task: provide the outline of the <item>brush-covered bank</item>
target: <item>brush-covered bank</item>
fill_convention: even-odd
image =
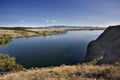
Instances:
[[[39,36],[43,36],[55,34],[63,33],[67,32],[68,29],[61,28],[61,29],[47,28],[37,28],[39,29],[33,28],[22,28],[16,27],[18,28],[0,28],[0,35],[9,35],[13,38],[23,38],[28,37]]]
[[[15,57],[11,57],[7,54],[1,54],[0,52],[0,73],[3,73],[13,71],[19,71],[24,69],[22,65],[16,63],[16,61]]]
[[[0,27],[0,35],[9,35],[13,38],[21,38],[28,37],[39,36],[43,36],[55,34],[65,33],[70,30],[103,30],[106,28],[44,28],[40,27],[42,28],[38,28],[28,27],[29,28],[25,27]]]
[[[80,64],[74,65],[68,66],[70,65],[62,65],[58,67],[54,67],[40,68],[33,68],[26,70],[17,72],[13,72],[5,74],[0,76],[0,80],[119,80],[120,78],[120,69],[119,62],[113,65],[108,64],[102,65],[97,65],[93,64],[95,65],[88,63],[90,64],[85,64],[85,63],[80,65]]]
[[[120,78],[120,62],[118,61],[113,64],[104,64],[98,65],[96,61],[96,60],[88,62],[81,64],[72,65],[68,65],[54,66],[50,67],[34,68],[26,69],[22,66],[15,62],[15,58],[5,54],[0,54],[0,80],[94,80],[92,79],[99,80],[119,80]]]

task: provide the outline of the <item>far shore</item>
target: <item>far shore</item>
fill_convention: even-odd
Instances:
[[[30,28],[26,27],[0,27],[0,46],[4,46],[8,43],[12,41],[13,38],[28,38],[38,36],[45,36],[49,35],[58,34],[66,33],[68,31],[74,31],[78,30],[76,31],[85,30],[103,30],[106,28],[32,28],[28,27]]]
[[[0,27],[0,35],[9,35],[13,38],[21,38],[28,37],[39,36],[43,36],[55,34],[66,33],[67,31],[82,30],[103,30],[106,28],[41,28],[43,27],[39,28],[37,28],[27,27],[29,28],[25,27]]]

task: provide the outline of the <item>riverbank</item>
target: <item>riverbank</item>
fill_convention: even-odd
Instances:
[[[68,65],[63,65],[58,67],[54,67],[40,68],[32,68],[27,70],[16,72],[9,73],[7,74],[1,75],[0,80],[94,80],[92,79],[97,80],[111,80],[109,79],[115,80],[119,80],[120,78],[120,68],[117,64],[115,65],[105,64],[107,65],[101,65],[85,64],[85,63],[81,65],[80,64],[76,65],[66,66]]]
[[[29,28],[21,27],[17,27],[7,28],[9,27],[5,28],[7,27],[4,27],[0,28],[0,35],[4,35],[2,34],[6,35],[9,35],[13,38],[21,38],[28,37],[39,36],[43,36],[55,34],[65,33],[70,30],[103,30],[106,28]]]
[[[0,35],[9,35],[13,38],[22,38],[27,37],[40,36],[52,35],[53,34],[63,33],[67,32],[67,29],[0,29]]]

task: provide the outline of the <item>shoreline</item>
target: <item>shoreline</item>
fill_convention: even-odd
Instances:
[[[14,28],[7,28],[3,27],[1,28],[0,29],[0,35],[8,35],[12,37],[13,38],[23,38],[28,37],[41,36],[45,36],[55,34],[66,33],[68,31],[74,31],[89,30],[105,30],[105,28],[18,28],[20,27]]]
[[[1,27],[0,30],[0,46],[3,46],[12,41],[13,38],[19,38],[17,39],[22,38],[28,38],[42,36],[52,35],[56,34],[60,34],[67,33],[69,31],[78,31],[91,30],[89,31],[98,30],[105,30],[105,28],[29,28],[21,27],[23,28],[19,27],[11,28],[5,27]]]

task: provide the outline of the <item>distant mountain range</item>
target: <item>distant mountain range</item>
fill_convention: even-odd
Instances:
[[[48,28],[97,28],[99,26],[66,26],[62,25],[64,26],[45,26]]]
[[[106,28],[104,27],[91,26],[66,26],[62,25],[64,26],[60,25],[62,26],[58,26],[54,25],[56,26],[51,26],[39,27],[26,27],[22,26],[12,27],[0,27],[0,29],[5,29],[18,28],[16,29],[21,28],[19,29],[23,28],[25,29],[28,28]]]

